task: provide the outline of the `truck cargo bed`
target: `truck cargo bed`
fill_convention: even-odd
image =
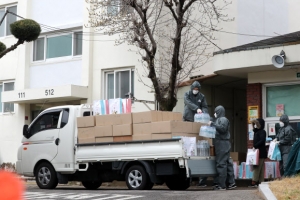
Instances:
[[[183,153],[182,142],[180,138],[176,139],[153,140],[135,141],[118,142],[104,143],[95,143],[77,144],[76,155],[76,162],[102,162],[115,161],[138,160],[150,160],[173,159],[183,158]]]

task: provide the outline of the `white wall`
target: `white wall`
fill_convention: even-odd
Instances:
[[[15,109],[13,113],[0,113],[0,126],[1,130],[0,135],[0,164],[3,162],[12,162],[14,163],[17,159],[17,152],[18,148],[21,143],[22,133],[22,129],[23,125],[26,121],[25,119],[24,106],[22,105],[15,104]],[[12,80],[15,81],[15,89],[19,89],[24,88],[25,80],[25,72],[24,72],[27,61],[26,50],[29,44],[25,44],[21,45],[16,49],[8,53],[0,59],[0,82],[8,80]],[[13,5],[17,4],[17,14],[21,16],[27,16],[28,8],[26,1],[19,1],[3,0],[0,2],[0,6]],[[0,41],[4,43],[7,47],[9,47],[18,41],[12,36],[7,36],[0,39]]]
[[[69,61],[56,63],[52,63],[39,65],[34,65],[30,67],[30,81],[29,88],[39,88],[53,86],[57,86],[73,84],[74,85],[80,85],[81,83],[81,74],[82,60],[72,60],[74,61]]]
[[[269,36],[278,36],[278,34],[285,34],[299,30],[300,25],[298,20],[300,16],[299,12],[300,6],[299,1],[294,0],[278,1],[271,0],[249,1],[239,0],[241,1],[233,1],[225,10],[224,14],[228,14],[229,18],[234,18],[234,20],[230,22],[220,22],[218,27],[222,32],[215,31],[214,35],[216,39],[212,41],[222,49],[225,49],[261,40],[269,38],[270,37],[260,37],[264,35]],[[201,68],[201,74],[210,74],[215,71],[212,66],[214,61],[212,61]],[[212,45],[213,49],[210,51],[212,52],[221,50]],[[250,35],[259,35],[257,36],[248,36]],[[237,35],[239,34],[247,34],[245,35]],[[228,65],[224,68],[232,66]]]
[[[29,15],[30,18],[44,25],[52,26],[57,27],[70,27],[75,24],[82,24],[83,20],[83,12],[84,0],[62,0],[64,1],[58,0],[29,0],[30,6],[31,7]]]

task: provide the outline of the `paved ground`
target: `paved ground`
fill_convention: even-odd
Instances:
[[[86,190],[81,186],[70,186],[60,185],[54,190],[41,190],[33,183],[27,183],[27,188],[25,196],[25,199],[29,200],[38,199],[46,199],[65,200],[70,199],[75,200],[79,199],[84,200],[121,200],[138,199],[161,200],[165,199],[176,200],[207,200],[211,199],[226,200],[254,200],[252,199],[258,200],[262,198],[257,189],[250,189],[246,187],[239,187],[235,190],[219,191],[214,191],[209,187],[204,189],[193,186],[185,191],[174,191],[168,190],[168,188],[164,186],[155,186],[152,190],[144,191],[133,191],[126,188],[122,186],[114,187],[116,186],[102,186],[97,190],[92,191]]]

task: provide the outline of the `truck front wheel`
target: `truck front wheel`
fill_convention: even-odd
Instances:
[[[190,180],[185,178],[186,177],[173,176],[172,177],[168,177],[166,181],[166,183],[167,187],[171,190],[185,190],[190,187]]]
[[[99,188],[101,186],[102,182],[100,181],[82,181],[82,184],[86,189],[91,190],[95,190]]]
[[[134,165],[127,170],[125,178],[127,187],[132,190],[139,190],[150,189],[152,188],[150,183],[150,180],[145,170],[142,166],[136,165]]]
[[[36,182],[40,189],[53,189],[57,187],[58,181],[57,176],[55,170],[52,165],[46,162],[42,162],[44,163],[39,164],[36,170],[35,177],[36,175]]]

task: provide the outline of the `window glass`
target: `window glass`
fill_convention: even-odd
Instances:
[[[62,128],[68,123],[69,115],[69,109],[65,109],[63,112],[62,117],[61,124],[60,128]]]
[[[107,99],[114,99],[114,74],[107,74]]]
[[[4,112],[14,112],[14,103],[4,103]],[[13,91],[14,89],[14,82],[10,82],[8,83],[4,83],[4,91]]]
[[[74,55],[82,55],[82,39],[83,37],[82,32],[77,32],[75,33],[74,34]]]
[[[33,135],[41,131],[51,129],[55,129],[57,128],[60,112],[61,111],[59,111],[55,112],[47,113],[39,117],[30,128],[30,134]]]
[[[118,14],[118,12],[119,0],[110,0],[110,2],[108,6],[107,7],[107,14],[109,15],[113,15],[113,16]]]
[[[281,104],[285,105],[284,106],[284,113],[288,115],[289,116],[300,116],[300,108],[299,104],[300,100],[300,85],[286,85],[282,86],[278,86],[268,87],[266,89],[267,101],[266,99],[267,107],[267,117],[276,117],[276,105]]]
[[[0,85],[0,112],[2,112],[2,97],[3,85]]]
[[[134,71],[131,71],[131,91],[133,97],[134,95]]]
[[[115,79],[116,87],[116,97],[114,98],[125,98],[125,95],[130,92],[130,71],[119,71],[121,72],[116,72],[116,81]]]
[[[6,28],[7,30],[6,35],[11,35],[10,27],[10,23],[11,24],[15,22],[17,18],[16,16],[11,14],[7,14],[6,19],[7,19]],[[17,14],[17,6],[12,6],[14,7],[9,7],[8,9],[9,11],[14,13]]]
[[[36,61],[40,60],[44,60],[44,38],[38,38],[38,39],[34,41],[34,56],[33,60]]]
[[[5,25],[4,21],[3,21],[0,27],[0,37],[3,37],[5,33],[4,32],[5,28],[4,30]],[[4,9],[0,9],[0,21],[2,19],[5,13],[5,10]]]
[[[72,34],[67,34],[69,35],[64,35],[60,36],[47,38],[46,58],[52,58],[66,56],[71,56],[72,54]]]

